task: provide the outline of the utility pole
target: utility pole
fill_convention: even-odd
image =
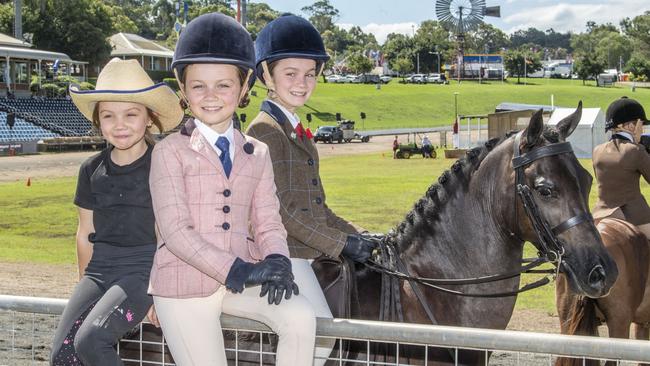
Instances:
[[[22,23],[22,0],[14,0],[15,10],[14,38],[15,37],[17,39],[21,41],[23,40]]]

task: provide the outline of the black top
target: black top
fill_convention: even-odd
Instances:
[[[94,243],[102,243],[116,246],[127,247],[146,245],[155,245],[156,239],[154,226],[155,222],[149,187],[149,176],[153,146],[149,146],[144,155],[129,165],[118,166],[111,160],[110,155],[112,148],[108,148],[88,159],[81,165],[74,202],[79,207],[93,211],[93,220],[95,232],[89,235],[89,240]]]

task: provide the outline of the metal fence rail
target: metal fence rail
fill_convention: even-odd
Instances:
[[[499,365],[547,365],[552,363],[557,355],[573,357],[616,361],[620,364],[627,362],[650,362],[650,342],[646,341],[612,339],[514,331],[489,330],[472,328],[421,325],[340,319],[318,319],[317,332],[318,337],[362,341],[370,345],[377,342],[393,345],[397,349],[404,345],[415,345],[444,347],[456,352],[467,349],[484,351],[486,359],[491,351],[490,364]],[[58,299],[38,298],[0,295],[0,365],[35,365],[46,364],[51,338],[56,325],[57,315],[61,313],[67,301]],[[140,332],[132,339],[125,339],[120,344],[120,352],[127,365],[172,365],[171,361],[162,358],[152,361],[142,361],[144,354],[154,351],[158,353],[165,349],[164,339],[147,339],[146,324],[140,326]],[[244,330],[270,334],[270,329],[263,324],[254,321],[223,315],[222,327],[237,333]],[[250,352],[243,349],[236,343],[226,351],[236,362]],[[259,340],[259,346],[254,347],[259,360],[255,364],[263,365],[261,354],[268,358],[274,354]],[[380,364],[395,365],[396,363],[375,363],[368,360],[362,364]],[[343,354],[339,354],[334,360],[342,361]]]

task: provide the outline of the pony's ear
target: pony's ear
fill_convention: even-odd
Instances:
[[[563,141],[564,140],[573,133],[578,124],[581,119],[582,109],[582,102],[580,100],[576,110],[570,115],[561,120],[557,125],[557,129]]]
[[[541,137],[543,130],[544,126],[542,114],[544,110],[540,109],[534,113],[530,120],[529,124],[525,130],[526,140],[526,146],[531,147],[535,145]]]

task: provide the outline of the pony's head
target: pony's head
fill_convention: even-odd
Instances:
[[[590,297],[598,297],[606,295],[617,278],[618,271],[615,263],[606,250],[590,215],[588,200],[593,177],[581,166],[566,139],[576,128],[581,118],[582,106],[581,101],[576,111],[561,121],[554,127],[544,125],[541,110],[534,114],[525,130],[512,137],[513,159],[511,165],[515,168],[511,178],[518,193],[515,207],[516,233],[522,239],[533,243],[541,254],[554,261],[559,270],[566,274],[574,291]]]

